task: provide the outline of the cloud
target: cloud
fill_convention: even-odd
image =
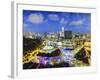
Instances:
[[[49,14],[48,17],[49,19],[55,21],[59,20],[59,16],[56,14]]]
[[[34,24],[39,24],[43,23],[44,19],[43,15],[38,13],[39,14],[36,13],[32,13],[34,14],[29,15],[28,20],[29,21]]]
[[[79,26],[84,24],[84,19],[82,19],[80,20],[72,21],[70,24],[70,25]]]
[[[25,23],[23,25],[23,30],[26,31],[30,31],[30,27],[29,24]]]
[[[60,20],[60,24],[65,25],[69,22],[63,18]]]
[[[27,27],[29,25],[25,23],[24,22],[23,27]]]

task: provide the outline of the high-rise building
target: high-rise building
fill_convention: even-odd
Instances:
[[[65,30],[64,33],[64,39],[72,39],[72,35],[73,37],[72,32],[73,31],[69,31]]]
[[[61,27],[60,37],[64,38],[64,27]]]

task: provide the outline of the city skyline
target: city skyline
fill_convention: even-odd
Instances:
[[[89,33],[91,30],[91,14],[89,13],[84,13],[68,12],[61,12],[45,11],[39,11],[27,10],[23,10],[23,28],[24,32],[41,32],[39,33],[46,32],[57,32],[61,31],[61,29],[63,26],[65,30],[70,30],[74,32]]]

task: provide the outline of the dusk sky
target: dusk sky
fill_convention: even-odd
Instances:
[[[31,10],[33,11],[29,10],[23,10],[23,28],[24,32],[57,32],[61,31],[61,27],[64,27],[66,31],[67,30],[70,30],[76,32],[83,32],[81,33],[87,32],[85,33],[90,32],[91,28],[90,30],[91,24],[91,14],[89,13],[83,13],[67,12],[55,12],[51,11],[53,12],[49,11],[37,11]]]

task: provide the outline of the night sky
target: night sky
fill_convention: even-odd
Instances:
[[[84,13],[68,12],[61,12],[45,11],[41,11],[27,10],[23,10],[23,28],[24,32],[57,32],[61,31],[61,27],[64,27],[66,31],[67,30],[70,30],[74,32],[79,32],[86,33],[90,32],[91,28],[90,30],[91,24],[91,14],[89,13]]]

